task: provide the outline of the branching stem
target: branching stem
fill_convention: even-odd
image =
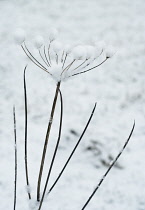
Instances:
[[[98,67],[104,63],[109,59],[107,58],[104,60],[99,64],[87,70],[73,74],[72,76],[75,76],[79,74],[85,73]]]

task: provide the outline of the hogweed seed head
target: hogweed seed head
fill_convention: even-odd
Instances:
[[[38,35],[35,39],[35,45],[39,51],[39,53],[41,61],[38,61],[28,48],[25,42],[25,37],[24,33],[20,30],[17,36],[19,38],[17,38],[23,50],[28,57],[33,63],[53,77],[57,82],[65,80],[73,76],[75,76],[79,74],[85,73],[98,67],[108,60],[108,58],[111,58],[114,54],[115,53],[112,47],[106,48],[104,42],[98,42],[93,45],[83,44],[70,45],[70,44],[63,45],[60,41],[56,40],[55,40],[57,36],[58,33],[56,29],[51,29],[49,33],[49,45],[45,45],[42,37]],[[97,57],[100,57],[99,62],[98,61]],[[105,57],[104,55],[104,51],[106,51]]]

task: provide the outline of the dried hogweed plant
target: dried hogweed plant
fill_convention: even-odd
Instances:
[[[48,122],[45,140],[42,153],[40,167],[38,175],[37,188],[37,196],[36,200],[37,202],[36,209],[39,210],[41,209],[45,196],[48,196],[56,185],[63,173],[74,154],[86,131],[90,123],[95,111],[96,107],[96,102],[88,120],[81,135],[72,151],[59,174],[51,187],[47,190],[50,177],[60,141],[61,137],[62,124],[63,112],[63,100],[61,90],[60,88],[63,81],[75,76],[86,73],[95,69],[99,67],[114,55],[114,51],[112,47],[106,48],[103,42],[98,42],[91,45],[85,44],[77,44],[71,45],[69,44],[65,45],[60,42],[56,40],[58,33],[56,29],[52,29],[49,34],[48,38],[49,38],[47,45],[44,44],[44,40],[41,36],[37,36],[35,40],[35,44],[38,50],[41,61],[36,58],[31,52],[28,47],[25,41],[25,34],[23,30],[19,29],[16,34],[16,41],[20,44],[22,49],[29,59],[38,67],[47,73],[51,77],[56,81],[56,88],[51,110],[50,116]],[[42,185],[41,184],[44,166],[47,149],[50,133],[53,123],[53,119],[57,102],[58,96],[60,99],[61,108],[60,115],[59,132],[58,137],[52,157],[46,179],[45,184],[43,189],[41,189]],[[27,123],[27,94],[26,77],[26,73],[27,65],[24,70],[24,92],[25,114],[25,173],[27,189],[28,197],[30,201],[32,197],[30,187],[28,168],[27,151],[28,151],[27,144],[27,132],[28,128]],[[123,147],[116,157],[111,163],[109,167],[106,172],[89,197],[81,209],[84,210],[94,195],[101,185],[105,178],[120,156],[127,145],[132,135],[135,125],[135,121],[133,126],[128,138],[125,143]],[[13,109],[14,126],[15,146],[15,177],[14,200],[14,210],[16,209],[17,171],[17,144],[16,125],[16,121],[15,106]]]

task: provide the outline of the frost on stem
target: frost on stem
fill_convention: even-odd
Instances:
[[[101,50],[102,51],[103,49],[104,51],[106,47],[106,43],[103,41],[97,41],[99,42],[95,42],[96,49],[97,48]]]
[[[113,47],[111,46],[109,46],[106,50],[106,58],[110,58],[114,56],[113,55],[115,54],[115,51]]]
[[[61,42],[56,40],[56,42],[55,40],[52,44],[53,51],[56,53],[60,52],[62,49],[62,43]]]
[[[55,80],[58,81],[62,80],[63,78],[61,75],[62,69],[62,65],[60,63],[58,64],[54,62],[55,63],[52,63],[51,71],[54,73],[52,75]],[[64,74],[63,75],[64,77]]]
[[[48,35],[50,42],[54,41],[57,37],[58,36],[58,32],[57,29],[53,28],[52,27],[49,31],[49,35]]]
[[[41,61],[40,61],[33,55],[32,54],[28,48],[25,42],[25,38],[24,34],[20,31],[17,39],[21,45],[22,48],[25,53],[33,63],[46,72],[55,80],[58,82],[59,81],[67,80],[69,78],[76,75],[88,72],[89,71],[95,69],[101,65],[114,55],[114,51],[113,47],[110,47],[106,48],[106,44],[103,41],[99,42],[95,42],[95,43],[91,45],[83,44],[78,45],[78,44],[74,45],[66,44],[66,45],[57,40],[56,39],[58,35],[58,31],[54,28],[49,31],[48,40],[48,42],[47,40],[48,45],[45,45],[42,37],[38,35],[35,39],[35,45],[38,49]]]
[[[72,53],[74,60],[85,60],[86,58],[86,48],[83,46],[77,46],[73,48]]]
[[[86,48],[86,59],[96,58],[95,57],[96,55],[97,57],[96,52],[97,51],[94,46],[87,45]]]
[[[14,38],[17,44],[21,44],[25,41],[26,35],[24,30],[20,28],[19,28],[15,31],[14,36]]]
[[[44,40],[42,36],[39,35],[35,37],[34,42],[35,45],[37,49],[41,48],[44,43]]]
[[[27,193],[30,194],[31,193],[31,189],[29,185],[26,185],[25,188]]]
[[[67,55],[68,54],[71,52],[72,48],[73,47],[69,44],[66,44],[64,47],[64,51]]]

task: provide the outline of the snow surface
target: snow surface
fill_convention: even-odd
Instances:
[[[42,149],[55,87],[55,83],[46,73],[39,69],[30,62],[20,47],[14,43],[13,36],[17,28],[25,29],[27,36],[27,40],[31,43],[36,35],[41,35],[47,39],[50,33],[49,29],[54,27],[58,29],[61,39],[64,43],[85,42],[89,44],[94,40],[104,41],[119,50],[115,56],[96,70],[76,77],[63,83],[61,87],[64,103],[64,115],[62,139],[49,186],[52,184],[81,133],[96,101],[98,102],[96,111],[89,127],[79,147],[59,183],[43,205],[42,209],[59,210],[74,210],[81,209],[90,194],[108,167],[101,164],[101,160],[107,161],[110,154],[114,157],[120,150],[128,136],[135,118],[136,122],[134,133],[127,148],[118,162],[119,168],[113,168],[99,190],[86,208],[90,210],[145,210],[145,94],[145,70],[144,66],[145,50],[145,0],[111,0],[90,1],[84,0],[45,0],[39,1],[17,0],[2,0],[0,4],[0,73],[0,94],[1,98],[0,107],[0,136],[0,210],[8,210],[13,208],[14,170],[14,143],[12,110],[15,103],[16,107],[18,144],[18,177],[17,210],[28,210],[29,206],[33,206],[36,198],[36,185]],[[27,75],[28,101],[29,149],[28,154],[31,189],[33,200],[29,205],[26,190],[24,167],[24,114],[23,91],[23,69],[28,63]],[[60,106],[58,101],[47,157],[49,163],[57,136],[58,120]],[[95,141],[100,142],[99,147],[101,154],[97,155],[97,148],[92,151],[85,150]],[[44,182],[48,168],[46,164],[43,178]],[[72,130],[76,132],[74,136]]]

